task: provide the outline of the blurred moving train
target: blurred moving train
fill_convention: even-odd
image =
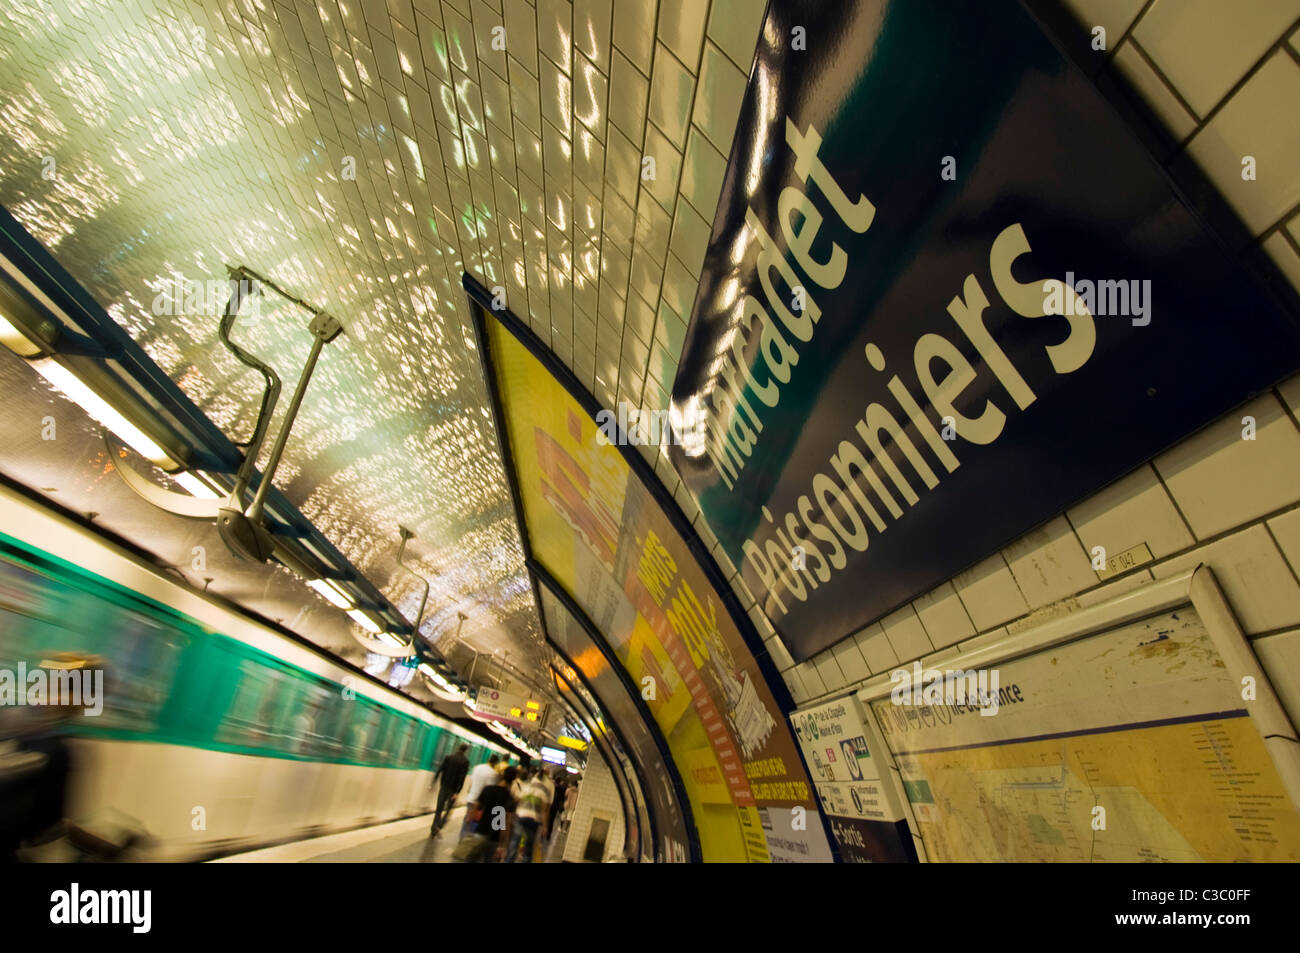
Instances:
[[[14,673],[59,653],[84,653],[104,659],[104,701],[100,716],[78,715],[70,726],[74,762],[68,814],[74,819],[117,814],[137,820],[150,837],[143,860],[194,860],[431,811],[433,769],[459,742],[469,743],[471,766],[506,751],[320,653],[172,581],[89,532],[0,487],[0,670]],[[0,707],[0,717],[12,721],[22,713]],[[47,550],[77,556],[78,566]]]

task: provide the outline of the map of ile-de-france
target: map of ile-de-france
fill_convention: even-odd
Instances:
[[[1295,861],[1300,858],[1300,820],[1236,688],[1197,615],[1188,608],[998,665],[1002,686],[1017,685],[1025,702],[1002,708],[995,717],[967,717],[942,706],[903,713],[886,697],[873,705],[893,751],[930,861],[1188,862]],[[1107,724],[1085,724],[1086,712],[1115,711]]]

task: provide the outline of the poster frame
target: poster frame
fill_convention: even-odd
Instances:
[[[1240,685],[1245,675],[1254,678],[1256,698],[1242,701],[1295,808],[1300,813],[1300,735],[1257,658],[1210,566],[1202,563],[1191,569],[1160,581],[1141,585],[1112,599],[1007,635],[999,631],[994,641],[978,635],[952,648],[918,660],[923,664],[977,668],[1015,660],[1053,647],[1080,641],[1171,610],[1190,606],[1198,615],[1233,679]],[[883,741],[884,734],[872,703],[888,697],[894,686],[887,672],[872,678],[853,693],[870,722],[869,730]],[[882,746],[895,794],[900,798],[920,855],[925,863],[924,839],[902,785],[902,775],[892,749],[886,744]]]
[[[484,376],[497,443],[503,463],[536,608],[548,645],[554,646],[542,617],[538,569],[554,584],[549,587],[584,626],[621,678],[629,678],[595,625],[533,556],[486,328],[482,315],[490,313],[555,380],[597,426],[601,405],[575,375],[509,308],[493,308],[493,292],[467,272],[462,274],[462,286],[466,292],[479,360]],[[615,449],[685,543],[688,550],[730,617],[789,729],[789,715],[797,706],[754,624],[716,560],[674,498],[663,485],[649,462],[630,444],[618,420],[614,421],[618,437]],[[694,819],[681,779],[661,731],[641,699],[639,691],[631,691],[665,760],[687,818],[689,856],[693,862],[702,860]],[[819,819],[833,858],[838,862],[838,850],[818,799]],[[797,742],[793,748],[811,785],[812,775]]]

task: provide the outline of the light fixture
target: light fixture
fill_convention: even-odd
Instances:
[[[379,633],[378,638],[383,641],[398,648],[405,648],[405,643],[399,637],[390,631],[385,630]]]
[[[177,474],[172,474],[171,478],[194,496],[199,498],[216,500],[222,498],[221,494],[193,471],[185,471]]]
[[[381,627],[366,613],[359,609],[354,608],[347,612],[348,616],[355,622],[362,627],[373,633],[377,634],[381,632]]]
[[[102,398],[71,371],[53,359],[47,357],[30,361],[32,367],[57,389],[80,406],[87,414],[114,433],[118,438],[155,464],[165,470],[177,470],[180,466],[154,441]]]
[[[352,609],[354,604],[347,594],[333,580],[321,579],[313,579],[308,581],[308,585],[335,607],[346,610]]]
[[[42,349],[34,343],[4,316],[0,313],[0,342],[21,357],[26,358],[36,357],[42,353]]]

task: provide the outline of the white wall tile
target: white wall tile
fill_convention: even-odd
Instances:
[[[781,673],[784,680],[796,705],[803,705],[810,696],[802,681],[800,666],[794,666]]]
[[[765,643],[768,653],[779,671],[783,672],[794,666],[794,662],[782,640],[777,635],[767,639]]]
[[[615,0],[613,7],[613,44],[622,50],[643,73],[650,75],[655,31],[656,0]]]
[[[1245,633],[1258,633],[1300,624],[1300,586],[1263,524],[1257,524],[1244,530],[1156,565],[1151,571],[1157,579],[1164,579],[1194,568],[1202,562],[1214,571]]]
[[[1300,290],[1300,255],[1282,233],[1278,231],[1269,236],[1263,244],[1265,250],[1294,287]]]
[[[893,651],[899,661],[904,662],[920,658],[935,649],[916,613],[909,604],[881,620],[880,624]]]
[[[698,128],[692,127],[689,133],[681,180],[681,193],[702,216],[712,224],[726,169],[726,158],[713,147]]]
[[[1114,49],[1120,38],[1133,22],[1144,5],[1145,0],[1066,0],[1065,4],[1076,16],[1085,27],[1101,26],[1105,29],[1109,49]]]
[[[1133,34],[1156,63],[1197,113],[1204,118],[1300,15],[1300,0],[1265,0],[1261,2],[1225,3],[1220,0],[1157,0],[1134,29]]]
[[[914,601],[913,606],[934,647],[941,648],[954,644],[974,634],[976,630],[951,583],[945,583],[938,588]]]
[[[710,39],[743,71],[748,74],[754,58],[767,0],[714,0],[710,7],[707,33]]]
[[[1115,64],[1165,124],[1175,139],[1181,141],[1195,129],[1198,121],[1181,103],[1165,82],[1155,71],[1134,42],[1126,41],[1115,54]]]
[[[1088,554],[1097,546],[1104,547],[1108,558],[1143,543],[1149,547],[1154,558],[1158,559],[1192,545],[1194,540],[1151,466],[1144,466],[1117,481],[1066,513]]]
[[[1300,576],[1300,509],[1294,509],[1270,520],[1267,524],[1283,554],[1295,572]]]
[[[1054,602],[1095,583],[1096,579],[1088,558],[1065,517],[1061,515],[1004,548],[1003,554],[1023,596],[1031,609]]]
[[[857,642],[852,638],[846,638],[832,648],[833,653],[845,680],[845,684],[851,684],[868,678],[871,674],[870,669],[858,646]]]
[[[883,630],[878,622],[852,636],[873,675],[896,668],[899,660]]]
[[[700,0],[661,0],[658,21],[658,37],[688,69],[694,70],[700,57],[709,4]]]
[[[1300,629],[1256,639],[1252,643],[1252,647],[1271,684],[1287,712],[1293,725],[1300,725]]]
[[[607,72],[609,68],[609,58],[611,34],[612,0],[573,0],[573,40],[575,47],[579,50],[601,70]]]
[[[687,130],[690,122],[691,101],[695,91],[694,75],[662,44],[657,44],[655,54],[655,68],[651,80],[649,107],[649,117],[665,134],[678,150],[685,148]]]
[[[1300,416],[1300,375],[1296,375],[1284,381],[1278,385],[1278,390],[1292,414]]]
[[[834,653],[828,649],[813,657],[812,661],[820,679],[827,691],[834,691],[843,687],[848,683],[837,662]]]
[[[748,76],[723,55],[721,51],[710,42],[706,42],[699,77],[699,90],[695,100],[693,120],[722,154],[729,156]]]
[[[689,203],[679,201],[673,222],[670,249],[689,269],[698,270],[703,263],[711,230],[711,222],[705,220]]]
[[[1188,149],[1256,236],[1269,228],[1300,201],[1300,124],[1300,66],[1287,52],[1277,51],[1190,142]],[[1256,180],[1242,179],[1244,155],[1255,157]]]
[[[635,144],[642,141],[648,99],[649,81],[621,52],[615,49],[612,59],[612,67],[609,78],[609,98],[607,118],[613,123]]]
[[[983,631],[1024,614],[1028,611],[1028,606],[1003,558],[1002,553],[997,553],[954,578],[953,584],[967,612],[978,631]]]
[[[1268,392],[1222,418],[1155,459],[1155,466],[1198,539],[1205,539],[1300,500],[1300,435],[1274,395]],[[1256,439],[1242,439],[1243,417],[1255,417]]]

